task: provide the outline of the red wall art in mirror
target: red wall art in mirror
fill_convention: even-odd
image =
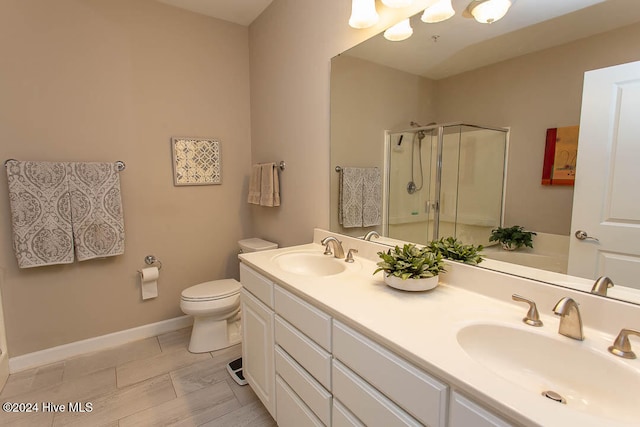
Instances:
[[[552,128],[546,130],[546,142],[541,184],[544,185],[574,185],[576,168],[576,162],[578,146],[578,142],[579,126],[570,126],[566,127]]]

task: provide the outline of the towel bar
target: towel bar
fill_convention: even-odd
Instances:
[[[122,171],[126,169],[126,165],[124,161],[121,161],[119,160],[115,162],[116,167],[118,171]],[[7,167],[9,161],[16,161],[16,159],[8,159],[4,161],[4,166]],[[281,162],[281,170],[285,168],[282,165],[285,162]]]
[[[335,169],[335,171],[339,173],[340,172],[344,169],[340,166],[336,166]],[[378,168],[376,167],[375,167],[376,169]]]

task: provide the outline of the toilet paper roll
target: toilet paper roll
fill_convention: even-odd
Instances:
[[[159,271],[157,267],[148,267],[150,268],[145,268],[140,271],[141,278],[141,282],[142,300],[158,297],[157,280],[159,277]]]

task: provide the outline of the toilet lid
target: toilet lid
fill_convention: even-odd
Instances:
[[[241,286],[240,282],[239,282],[234,279],[224,279],[222,280],[218,280],[206,282],[193,286],[183,290],[181,295],[183,300],[213,300],[227,297],[239,293]]]

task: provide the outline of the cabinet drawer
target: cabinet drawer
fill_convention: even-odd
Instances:
[[[349,410],[345,408],[339,400],[335,399],[333,400],[332,419],[332,427],[365,427]]]
[[[329,425],[331,417],[331,395],[294,360],[280,347],[276,346],[275,354],[276,364],[276,372],[314,413],[324,424]]]
[[[309,337],[326,350],[331,352],[331,317],[294,295],[278,286],[275,286],[274,295],[276,312],[299,330]]]
[[[328,390],[331,390],[331,355],[276,314],[275,329],[275,341],[295,360]]]
[[[468,426],[481,427],[511,427],[512,425],[485,409],[456,392],[453,392],[452,395],[450,413],[450,427],[464,427]]]
[[[333,321],[333,355],[352,370],[420,421],[430,426],[444,427],[446,422],[447,392],[447,385],[435,379],[396,355],[339,322]]]
[[[387,427],[398,426],[421,426],[422,424],[413,418],[351,371],[345,366],[338,361],[334,359],[332,372],[333,374],[333,397],[339,400],[360,420],[366,425],[373,426],[383,426]]]
[[[271,309],[274,307],[274,301],[273,290],[274,284],[269,280],[249,267],[242,263],[240,263],[240,279],[242,286],[248,290]]]
[[[279,427],[300,427],[313,426],[322,427],[324,425],[300,399],[288,385],[280,376],[276,376],[276,406],[277,422]]]

